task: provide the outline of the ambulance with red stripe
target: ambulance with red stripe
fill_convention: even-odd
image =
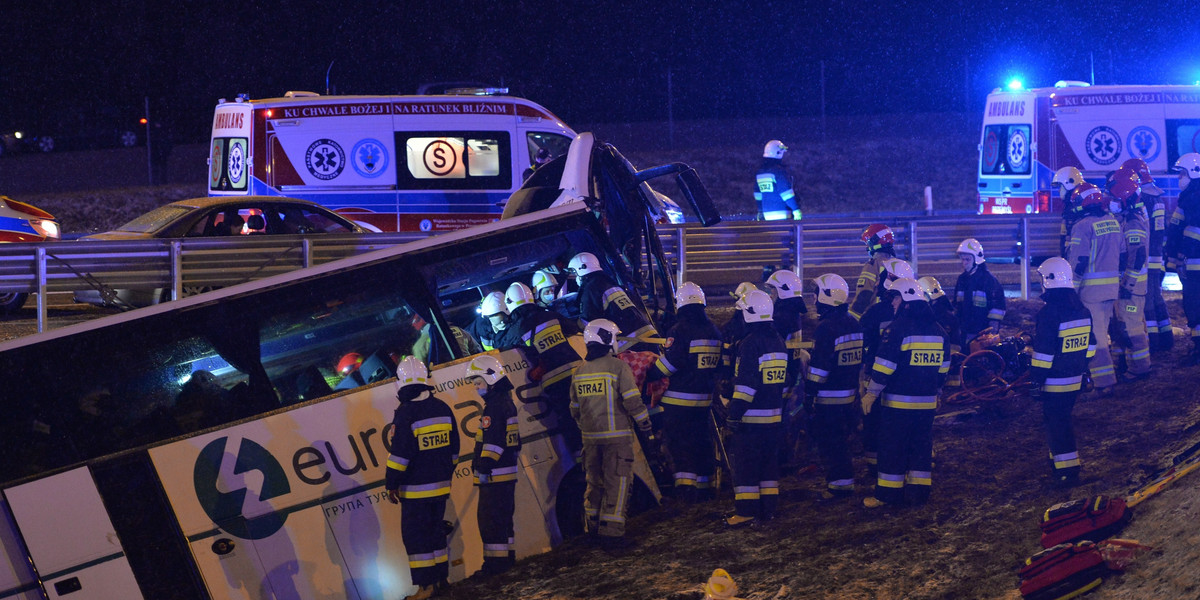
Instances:
[[[545,160],[565,154],[576,133],[544,107],[525,99],[503,95],[508,91],[499,87],[451,90],[445,95],[407,96],[323,96],[310,92],[288,92],[281,98],[253,100],[243,96],[216,104],[210,146],[208,188],[210,195],[272,195],[302,198],[322,204],[370,228],[382,231],[444,232],[498,220],[508,197],[521,186],[526,172],[538,159]]]
[[[1165,191],[1165,199],[1171,207],[1179,193],[1177,180],[1169,171],[1181,154],[1200,151],[1200,86],[1129,85],[1117,86],[1092,86],[1082,82],[1060,81],[1054,87],[992,92],[987,98],[979,147],[978,192],[978,213],[983,214],[1061,213],[1059,194],[1050,184],[1057,169],[1070,166],[1080,169],[1087,181],[1103,187],[1107,173],[1134,157],[1147,162],[1158,186]]]

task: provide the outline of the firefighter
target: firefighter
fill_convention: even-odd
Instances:
[[[857,281],[853,303],[848,312],[855,318],[860,318],[871,305],[876,301],[879,277],[884,271],[884,262],[891,259],[895,259],[894,234],[890,228],[882,224],[873,224],[864,229],[860,238],[867,247],[869,254],[869,258],[863,267]]]
[[[864,348],[860,389],[864,392],[869,382],[874,358],[884,332],[890,325],[900,304],[899,294],[887,287],[888,283],[903,278],[913,278],[914,274],[910,264],[897,258],[883,261],[884,271],[881,278],[884,286],[878,295],[879,301],[869,307],[860,320],[863,334]],[[871,410],[869,406],[862,406],[863,416],[862,439],[864,453],[868,469],[873,472],[877,464],[877,437],[879,413]]]
[[[1066,257],[1066,248],[1070,231],[1074,223],[1079,217],[1077,205],[1072,202],[1077,187],[1084,182],[1083,176],[1077,168],[1072,166],[1059,169],[1055,174],[1052,180],[1052,187],[1058,188],[1061,202],[1063,206],[1062,219],[1060,230],[1060,255]]]
[[[397,367],[398,405],[394,414],[391,453],[387,461],[385,484],[389,501],[394,504],[403,503],[401,515],[402,540],[406,549],[413,583],[419,587],[416,593],[408,596],[408,600],[421,600],[431,597],[448,583],[448,548],[446,531],[443,522],[455,464],[459,453],[459,434],[451,408],[433,394],[428,368],[414,357],[406,355]]]
[[[539,270],[534,273],[531,283],[533,291],[535,295],[537,304],[542,307],[547,309],[551,309],[556,298],[558,283],[554,275],[545,270]]]
[[[485,352],[499,348],[499,341],[507,324],[507,315],[503,292],[495,291],[487,294],[481,301],[476,310],[477,316],[464,330],[478,342]]]
[[[771,140],[764,147],[763,160],[756,176],[756,189],[754,196],[757,206],[757,220],[770,221],[792,219],[798,221],[802,219],[802,213],[798,206],[790,177],[782,165],[782,160],[788,149],[780,140]]]
[[[1071,415],[1075,401],[1082,386],[1083,374],[1088,370],[1087,361],[1096,351],[1095,338],[1092,333],[1090,312],[1083,305],[1074,289],[1072,268],[1065,259],[1054,257],[1043,262],[1038,271],[1042,278],[1044,306],[1036,316],[1036,328],[1032,343],[1031,378],[1034,384],[1033,395],[1042,402],[1043,414],[1047,432],[1049,451],[1055,482],[1073,486],[1078,481],[1080,466]]]
[[[848,285],[843,278],[829,272],[814,280],[817,289],[816,306],[820,321],[815,333],[813,350],[806,377],[805,396],[805,409],[812,414],[812,431],[817,444],[825,474],[827,489],[822,492],[822,499],[829,500],[847,496],[853,493],[855,482],[848,438],[856,424],[855,405],[863,351],[863,337],[860,323],[848,314]]]
[[[634,340],[632,349],[657,351],[658,333],[645,311],[637,306],[622,287],[610,276],[601,269],[600,262],[593,253],[583,252],[574,256],[569,262],[567,273],[575,278],[579,286],[579,296],[580,317],[585,323],[600,318],[606,318],[617,324],[628,340]],[[616,348],[617,352],[626,350],[630,344],[619,344]]]
[[[1006,311],[1006,307],[1003,289],[995,276],[991,274],[986,265],[982,246],[975,238],[967,238],[960,243],[957,250],[963,271],[957,280],[955,290],[955,312],[958,317],[963,335],[961,345],[964,351],[970,348],[969,342],[985,332],[997,333]]]
[[[949,340],[952,357],[952,366],[944,387],[955,388],[961,386],[961,372],[957,367],[962,362],[961,328],[952,303],[936,278],[929,276],[919,278],[918,282],[922,289],[933,310],[936,320],[946,333]]]
[[[662,353],[646,377],[648,381],[669,376],[668,388],[661,398],[667,447],[674,464],[674,487],[676,498],[686,502],[708,499],[712,492],[712,478],[714,471],[714,443],[710,421],[712,397],[721,356],[720,333],[705,312],[706,298],[702,289],[691,281],[680,286],[676,294],[676,323],[668,332]]]
[[[1139,193],[1139,179],[1135,171],[1121,169],[1116,172],[1110,189],[1114,198],[1109,209],[1118,209],[1117,219],[1121,226],[1124,243],[1119,262],[1120,279],[1117,299],[1114,305],[1115,315],[1120,334],[1114,343],[1126,360],[1127,370],[1121,375],[1124,380],[1144,379],[1150,375],[1151,364],[1148,333],[1146,327],[1145,311],[1147,288],[1147,264],[1149,244],[1149,225],[1143,202]]]
[[[787,373],[787,357],[786,346],[772,324],[773,306],[769,295],[759,290],[747,292],[737,304],[746,322],[746,335],[739,345],[734,371],[734,392],[729,406],[726,424],[733,434],[733,481],[735,496],[735,512],[726,518],[725,523],[732,528],[773,520],[778,499],[780,466],[777,459],[782,435],[783,394]]]
[[[573,450],[581,449],[581,440],[578,428],[571,416],[568,408],[571,376],[581,361],[580,355],[568,340],[579,332],[574,320],[564,318],[558,313],[538,306],[534,300],[533,292],[521,282],[513,282],[505,292],[505,305],[510,311],[508,328],[520,341],[518,346],[524,349],[531,365],[527,375],[531,382],[539,383],[542,394],[547,399],[549,407],[555,414],[569,447]]]
[[[949,339],[937,323],[931,308],[917,280],[906,278],[889,282],[890,289],[899,293],[901,305],[890,327],[885,331],[873,363],[870,383],[862,401],[867,410],[879,399],[879,443],[877,475],[874,496],[863,499],[864,506],[874,508],[906,501],[913,504],[924,504],[930,496],[932,461],[932,427],[937,404],[937,397],[950,365]]]
[[[1200,153],[1188,153],[1179,157],[1174,168],[1179,174],[1180,193],[1176,210],[1172,215],[1164,255],[1173,259],[1183,287],[1182,304],[1190,332],[1192,347],[1183,364],[1190,365],[1200,364]]]
[[[512,395],[514,387],[506,375],[504,367],[494,355],[482,355],[472,359],[467,368],[467,376],[485,403],[475,437],[474,456],[472,464],[475,484],[478,488],[477,520],[483,547],[484,560],[481,571],[489,575],[507,571],[515,561],[513,514],[515,506],[514,501],[521,441],[518,428],[519,422]]]
[[[1162,199],[1163,190],[1156,185],[1148,167],[1144,160],[1135,158],[1124,161],[1120,170],[1132,170],[1137,174],[1140,194],[1148,211],[1149,240],[1147,266],[1147,292],[1145,302],[1145,318],[1151,353],[1170,350],[1173,346],[1174,337],[1169,315],[1162,293],[1162,284],[1165,273],[1163,250],[1166,231],[1166,221],[1165,204]]]
[[[737,352],[737,345],[745,335],[745,322],[740,310],[736,310],[721,329],[722,353],[721,365],[718,374],[719,386],[722,398],[727,402],[732,393],[731,383]],[[734,298],[736,303],[749,292],[759,290],[754,284],[749,282],[741,282],[730,295]]]
[[[654,441],[647,409],[628,365],[613,355],[620,329],[612,320],[601,318],[588,322],[583,335],[587,350],[585,361],[577,369],[572,379],[570,410],[582,431],[584,468],[587,482],[584,503],[588,531],[599,538],[602,548],[613,552],[626,547],[625,530],[628,497],[632,482],[635,438],[634,427],[650,442]]]
[[[1068,261],[1072,266],[1080,299],[1090,312],[1097,349],[1088,365],[1096,396],[1108,396],[1116,382],[1115,371],[1109,347],[1109,326],[1118,294],[1120,254],[1124,243],[1120,225],[1108,209],[1108,202],[1100,191],[1093,187],[1079,194],[1082,217],[1073,227],[1068,247]]]
[[[784,438],[781,444],[780,463],[792,466],[800,454],[797,444],[801,439],[804,427],[802,415],[804,394],[804,372],[810,357],[812,330],[804,331],[809,326],[805,318],[808,312],[803,296],[803,283],[793,271],[784,269],[773,272],[765,282],[766,290],[773,300],[773,322],[777,331],[785,342],[788,354],[788,375],[785,385],[785,403]]]

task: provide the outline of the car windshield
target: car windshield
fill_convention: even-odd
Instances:
[[[152,233],[162,229],[179,218],[193,211],[193,208],[175,205],[165,205],[144,214],[118,227],[115,231],[138,233]]]

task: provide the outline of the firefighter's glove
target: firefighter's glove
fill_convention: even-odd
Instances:
[[[877,395],[871,392],[865,392],[861,399],[861,405],[863,414],[866,415],[870,413],[877,399]]]
[[[795,209],[791,211],[792,213],[792,219],[796,221],[802,220],[802,211],[799,209]]]
[[[398,504],[400,501],[400,495],[398,489],[388,489],[387,492],[387,497],[389,501],[393,504]]]
[[[1118,291],[1118,298],[1123,300],[1127,300],[1132,298],[1132,294],[1131,290],[1125,287],[1120,287]]]

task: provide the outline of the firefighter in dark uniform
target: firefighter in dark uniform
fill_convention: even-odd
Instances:
[[[604,317],[616,323],[627,339],[636,340],[632,349],[657,351],[658,332],[646,313],[633,302],[627,293],[613,278],[603,271],[596,256],[591,253],[584,252],[576,255],[569,261],[567,272],[575,277],[579,287],[578,295],[581,319],[586,323]],[[629,349],[630,344],[619,344],[616,348],[617,353]]]
[[[774,302],[773,320],[776,330],[784,340],[788,353],[788,376],[785,389],[784,437],[781,445],[780,463],[792,466],[801,453],[798,447],[804,430],[803,408],[804,390],[804,372],[807,366],[813,344],[811,338],[815,328],[806,318],[808,310],[803,297],[803,283],[792,270],[777,270],[769,276],[765,283],[766,290]]]
[[[557,419],[570,448],[577,450],[582,448],[578,428],[569,412],[570,377],[582,359],[568,339],[579,333],[575,321],[561,317],[560,313],[537,306],[531,289],[518,281],[510,285],[505,294],[505,304],[510,311],[508,328],[514,336],[519,336],[520,347],[526,350],[531,367],[527,373],[528,378],[539,385]]]
[[[861,239],[868,249],[869,259],[864,265],[857,281],[853,302],[848,313],[855,318],[860,318],[871,305],[875,303],[881,275],[885,272],[884,267],[885,262],[891,259],[895,259],[894,234],[888,226],[881,224],[873,224],[864,229],[861,235]]]
[[[667,446],[674,465],[674,491],[677,498],[686,502],[708,499],[712,491],[712,478],[714,471],[714,442],[710,425],[710,410],[720,358],[720,333],[705,313],[706,300],[703,290],[691,281],[680,286],[676,294],[677,323],[669,330],[662,354],[646,377],[650,381],[669,376],[668,388],[661,399]]]
[[[1120,225],[1108,209],[1108,202],[1098,188],[1086,189],[1081,184],[1080,203],[1083,216],[1072,228],[1068,261],[1073,267],[1075,283],[1080,299],[1090,312],[1097,349],[1089,364],[1090,375],[1095,388],[1095,397],[1110,395],[1117,381],[1109,345],[1109,327],[1113,314],[1113,308],[1118,296],[1120,255],[1125,244]]]
[[[735,364],[733,395],[728,410],[727,426],[733,431],[733,481],[735,496],[735,513],[726,518],[725,523],[732,527],[740,527],[757,522],[761,523],[773,519],[778,500],[780,466],[778,460],[779,446],[782,440],[783,391],[787,375],[787,355],[786,346],[772,324],[773,306],[769,294],[758,289],[747,293],[737,304],[746,322],[746,335],[738,346],[738,354]]]
[[[472,464],[475,484],[478,488],[477,520],[483,547],[484,562],[481,569],[484,574],[496,574],[510,569],[515,561],[513,516],[515,491],[521,442],[518,428],[519,422],[512,395],[514,387],[506,375],[502,363],[493,355],[482,355],[472,359],[467,368],[467,376],[485,403],[475,437],[474,456]]]
[[[1174,337],[1169,314],[1162,292],[1162,286],[1165,270],[1163,249],[1166,236],[1166,204],[1162,201],[1163,190],[1156,185],[1147,165],[1144,160],[1135,158],[1125,161],[1120,168],[1134,171],[1138,175],[1139,191],[1148,211],[1149,241],[1147,267],[1147,291],[1145,303],[1145,318],[1151,353],[1170,350],[1173,346]]]
[[[782,166],[782,160],[788,148],[780,140],[771,140],[764,147],[763,159],[756,176],[756,189],[754,196],[757,206],[758,215],[757,220],[770,221],[792,219],[798,221],[802,219],[802,213],[798,206],[790,177]]]
[[[498,348],[498,344],[504,330],[507,326],[507,314],[504,302],[504,296],[502,292],[494,291],[485,296],[476,310],[477,316],[464,330],[478,342],[485,352]]]
[[[1060,230],[1060,256],[1067,257],[1067,243],[1070,237],[1070,232],[1074,224],[1081,216],[1078,203],[1076,190],[1080,185],[1085,183],[1082,175],[1076,167],[1068,166],[1060,169],[1056,172],[1052,180],[1052,187],[1058,188],[1061,202],[1063,206],[1062,219]]]
[[[849,444],[849,436],[856,423],[856,401],[863,353],[863,335],[859,322],[848,314],[848,285],[842,277],[829,273],[814,279],[817,289],[816,306],[820,321],[815,333],[813,350],[806,377],[805,406],[813,415],[812,427],[825,473],[827,488],[822,494],[823,499],[830,500],[852,494],[855,482]]]
[[[459,434],[452,410],[445,402],[433,395],[428,368],[414,357],[406,356],[397,368],[398,406],[395,410],[390,455],[387,461],[385,485],[390,503],[403,503],[401,515],[402,539],[406,549],[413,583],[420,589],[407,600],[421,600],[431,597],[446,584],[448,573],[448,550],[447,537],[443,522],[454,469],[459,453]]]
[[[938,395],[950,365],[949,341],[943,329],[939,326],[919,284],[913,279],[900,279],[889,283],[891,289],[900,293],[901,305],[890,327],[885,332],[874,361],[870,383],[862,401],[865,407],[880,401],[879,458],[874,496],[863,499],[864,506],[871,508],[908,501],[913,504],[924,504],[930,496],[932,463],[932,428]]]
[[[1065,259],[1055,257],[1047,260],[1038,268],[1044,290],[1041,297],[1045,304],[1036,317],[1036,328],[1032,343],[1031,379],[1035,385],[1034,396],[1041,400],[1048,439],[1049,450],[1055,481],[1062,484],[1072,485],[1078,481],[1080,466],[1071,414],[1082,384],[1083,376],[1088,370],[1088,359],[1095,353],[1095,339],[1092,334],[1090,313],[1079,299],[1073,285],[1073,271]]]
[[[732,394],[732,381],[737,352],[737,346],[744,337],[746,329],[742,313],[738,309],[721,328],[721,362],[718,372],[718,392],[726,405]],[[759,289],[751,282],[741,282],[730,295],[738,302],[746,293]]]
[[[584,501],[584,507],[588,531],[599,536],[601,546],[607,550],[618,550],[626,546],[625,531],[628,498],[633,476],[635,426],[651,446],[655,442],[647,410],[629,366],[612,354],[620,331],[613,321],[601,318],[590,321],[584,331],[587,354],[583,363],[576,370],[572,380],[570,409],[582,432],[584,466],[587,484]]]
[[[1116,216],[1121,226],[1124,243],[1119,262],[1120,273],[1118,296],[1114,306],[1115,316],[1120,334],[1114,341],[1114,350],[1120,350],[1128,369],[1121,375],[1126,381],[1149,377],[1151,367],[1149,337],[1146,327],[1145,306],[1147,302],[1149,239],[1149,225],[1144,205],[1139,193],[1140,184],[1136,172],[1120,168],[1114,175],[1110,189],[1115,200],[1112,207],[1119,211]]]
[[[1177,160],[1175,168],[1179,175],[1180,193],[1176,210],[1172,215],[1164,255],[1172,259],[1183,286],[1182,303],[1192,343],[1189,355],[1183,362],[1187,365],[1200,364],[1200,153],[1186,153]]]
[[[969,352],[970,342],[982,333],[997,333],[1006,311],[1006,306],[1003,289],[996,277],[986,267],[982,245],[972,237],[962,241],[957,250],[964,271],[956,281],[954,299],[955,309],[963,335],[961,343],[964,352]]]
[[[884,270],[880,278],[881,289],[878,295],[879,301],[869,307],[859,320],[863,333],[864,347],[860,391],[864,393],[869,382],[874,358],[884,332],[890,325],[900,304],[899,294],[889,289],[887,284],[900,278],[913,278],[914,274],[910,264],[897,258],[883,261]],[[864,405],[862,409],[863,418],[862,437],[863,448],[866,462],[872,475],[877,464],[878,419],[879,413]]]
[[[952,355],[960,355],[963,351],[959,344],[962,336],[958,318],[954,310],[954,306],[936,278],[929,276],[917,279],[923,291],[933,310],[936,320],[946,333],[949,340]],[[952,359],[951,370],[948,376],[944,387],[955,388],[961,386],[960,370],[955,362],[961,364],[962,356]]]

